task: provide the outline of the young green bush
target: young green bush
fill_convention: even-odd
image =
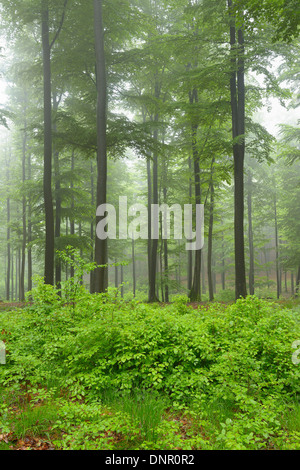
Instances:
[[[299,368],[292,360],[292,343],[300,337],[300,311],[297,306],[290,309],[283,309],[280,305],[250,296],[231,305],[214,303],[194,309],[187,308],[182,298],[172,304],[163,306],[140,303],[136,301],[124,302],[110,293],[100,296],[87,294],[76,302],[73,309],[54,300],[48,309],[44,309],[42,299],[50,295],[46,287],[44,295],[40,284],[39,289],[39,300],[27,309],[1,314],[1,330],[7,346],[7,364],[0,368],[0,386],[7,390],[25,384],[44,386],[54,390],[66,390],[75,398],[84,398],[86,404],[101,403],[105,390],[113,390],[126,396],[126,391],[143,390],[147,393],[157,392],[168,400],[169,405],[176,409],[193,409],[200,419],[207,421],[206,410],[228,410],[227,414],[217,413],[219,425],[210,430],[217,448],[264,448],[268,446],[293,446],[290,435],[296,436],[297,430],[280,429],[285,411],[299,396]],[[139,432],[136,421],[127,426],[132,426]],[[5,413],[5,405],[1,406],[0,412]],[[83,438],[78,436],[79,448]],[[200,440],[197,445],[207,445]]]

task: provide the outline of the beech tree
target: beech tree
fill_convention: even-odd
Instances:
[[[15,97],[4,112],[12,121],[11,153],[1,154],[8,182],[2,177],[0,209],[5,221],[1,235],[6,297],[24,297],[25,291],[32,287],[32,274],[44,272],[45,283],[61,287],[64,280],[74,275],[74,269],[55,255],[55,250],[64,250],[69,245],[77,249],[82,257],[95,262],[98,267],[90,276],[89,286],[92,293],[106,292],[110,285],[119,286],[121,275],[130,282],[130,290],[139,298],[141,288],[149,302],[170,301],[175,293],[186,293],[192,301],[213,300],[226,287],[235,287],[235,298],[252,293],[264,282],[261,275],[263,269],[270,287],[276,272],[280,289],[282,274],[290,270],[297,282],[297,267],[290,263],[290,249],[297,244],[296,235],[288,237],[282,202],[288,198],[276,173],[276,215],[272,187],[265,162],[277,168],[280,164],[269,159],[274,143],[253,114],[272,95],[288,100],[292,89],[285,92],[277,78],[288,80],[288,70],[294,76],[293,87],[297,85],[297,34],[288,36],[282,29],[275,42],[270,41],[273,22],[267,10],[287,14],[293,1],[275,2],[273,10],[268,0],[260,2],[189,0],[163,1],[150,0],[77,1],[39,0],[4,0],[1,5],[3,31],[11,49],[12,67],[7,67],[7,77]],[[181,241],[163,238],[161,217],[153,240],[151,233],[151,204],[205,204],[205,246],[187,254]],[[121,194],[148,205],[148,240],[108,240],[104,235],[102,240],[97,237],[96,228],[107,222],[105,213],[96,216],[96,208],[110,201],[115,207]],[[298,163],[297,129],[285,123],[284,151],[287,163]],[[270,213],[258,206],[258,194],[265,201]],[[276,57],[284,63],[278,71],[271,67]],[[129,269],[117,266],[132,259]],[[262,85],[255,82],[252,73],[259,74]],[[15,191],[18,179],[23,184]],[[249,274],[249,290],[245,274]]]

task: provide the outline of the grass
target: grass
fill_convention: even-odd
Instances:
[[[157,394],[150,393],[146,391],[135,390],[129,394],[124,395],[121,399],[122,400],[117,402],[117,406],[132,419],[135,424],[139,427],[142,438],[148,441],[157,442],[157,431],[158,425],[162,422],[162,418],[166,404],[162,397]]]
[[[52,404],[40,405],[36,405],[32,407],[30,404],[26,404],[23,409],[21,409],[17,415],[10,424],[17,439],[23,439],[27,436],[32,437],[40,436],[42,438],[50,438],[51,425],[55,422],[57,414],[57,407]]]

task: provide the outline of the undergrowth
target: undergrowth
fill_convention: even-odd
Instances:
[[[300,449],[299,364],[292,359],[294,342],[300,339],[300,305],[293,301],[287,306],[250,296],[229,305],[214,303],[195,308],[188,305],[181,295],[171,305],[147,304],[136,301],[123,301],[114,289],[104,295],[88,294],[79,283],[75,290],[68,286],[69,303],[52,288],[39,281],[31,294],[32,304],[24,309],[0,313],[0,340],[6,343],[6,365],[0,365],[0,449],[14,448],[26,438],[35,437],[58,449]]]

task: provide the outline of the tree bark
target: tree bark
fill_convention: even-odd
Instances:
[[[229,13],[231,21],[230,30],[231,64],[230,90],[231,98],[232,122],[233,149],[234,167],[234,229],[235,251],[235,295],[237,300],[240,297],[246,297],[247,294],[246,281],[244,243],[244,166],[245,144],[244,133],[245,135],[245,96],[244,73],[244,44],[243,29],[239,28],[237,32],[238,44],[236,48],[236,34],[235,19],[231,12],[232,4],[232,0],[228,0]],[[238,59],[236,56],[238,50]]]
[[[187,269],[188,273],[187,274],[187,286],[188,292],[190,292],[192,287],[193,267],[193,254],[192,250],[188,250],[187,254],[188,258],[188,262]],[[189,178],[189,203],[192,204],[192,180],[191,176]],[[188,159],[189,173],[191,175],[192,171],[192,165],[191,158],[189,155]]]
[[[291,272],[291,294],[293,297],[294,293],[294,274],[292,270]]]
[[[248,228],[249,250],[249,260],[250,264],[249,269],[249,291],[250,295],[254,295],[254,247],[253,238],[252,215],[252,174],[249,168],[248,177],[248,193],[247,197],[248,213]]]
[[[168,263],[168,243],[167,239],[163,239],[163,265],[164,263],[163,277],[164,283],[163,281],[164,287],[164,300],[165,302],[169,302],[169,284]],[[167,204],[167,175],[168,167],[167,160],[163,158],[163,200],[164,204]]]
[[[74,214],[75,202],[73,188],[74,190],[73,175],[74,169],[75,167],[74,150],[72,151],[71,162],[71,186],[70,184],[71,192],[71,206],[70,227],[70,233],[71,237],[74,237],[75,233],[75,227]],[[74,266],[75,265],[71,264],[70,269],[70,277],[73,278],[74,276]],[[74,262],[74,258],[72,254],[71,258]]]
[[[147,161],[147,194],[148,216],[148,231],[147,248],[148,270],[148,282],[150,287],[151,265],[151,256],[152,242],[151,233],[152,229],[151,220],[151,215],[152,193],[152,188],[151,167],[151,161],[150,156],[148,156]]]
[[[149,293],[148,302],[157,302],[158,300],[156,289],[157,262],[158,242],[158,236],[154,236],[151,243],[150,275],[149,284]],[[152,178],[152,184],[153,182],[152,191],[153,189],[152,196],[153,204],[156,205],[158,204],[158,160],[157,149],[155,149],[153,153]],[[160,95],[159,86],[157,80],[155,80],[155,92],[154,97],[158,100]],[[153,133],[153,138],[155,143],[159,142],[158,141],[158,131],[156,126]],[[158,113],[156,113],[154,118],[154,122],[157,126],[158,120]],[[159,227],[156,227],[157,232]]]
[[[96,197],[97,207],[107,203],[107,118],[107,91],[106,68],[104,41],[104,32],[102,8],[103,0],[94,0],[94,22],[95,44],[96,68],[97,100],[97,193]],[[93,287],[92,291],[96,293],[103,293],[107,290],[108,284],[108,269],[107,265],[108,261],[107,243],[107,239],[101,239],[95,236],[95,263],[102,266],[95,269],[93,279]],[[105,215],[96,217],[97,225],[104,217]]]
[[[11,298],[13,301],[14,297],[14,251],[12,247],[11,254]]]
[[[94,217],[92,217],[90,225],[90,229],[91,247],[90,261],[93,262],[94,260],[94,248],[93,250],[94,242]],[[91,205],[93,208],[95,204],[94,195],[94,170],[93,163],[91,163],[91,181],[90,179],[91,187]],[[90,292],[92,293],[93,292],[94,280],[93,282],[94,276],[94,272],[93,269],[90,273]]]
[[[300,264],[298,268],[296,283],[295,294],[298,298],[300,287]]]
[[[120,270],[120,275],[121,291],[121,298],[125,297],[124,296],[124,284],[123,286],[124,279],[123,266],[121,263]]]
[[[55,149],[55,136],[54,138],[53,143],[54,169],[55,185],[55,205],[56,209],[55,214],[55,244],[57,249],[61,232],[61,208],[62,204],[61,197],[61,190],[60,171],[59,152]],[[61,260],[57,255],[55,258],[55,284],[58,289],[59,294],[60,293],[61,287]],[[59,101],[56,92],[53,92],[53,107],[54,115],[56,115],[58,109]],[[57,132],[56,119],[54,119],[53,128],[53,132],[54,136]]]
[[[133,287],[133,297],[135,297],[136,293],[136,274],[135,257],[135,253],[134,238],[132,238],[132,269]]]
[[[43,70],[44,92],[44,170],[43,183],[44,197],[45,219],[46,234],[45,247],[45,261],[44,272],[45,284],[54,285],[54,217],[51,182],[52,180],[52,116],[51,93],[51,63],[50,54],[49,31],[49,15],[48,0],[42,0],[42,35],[43,57]]]
[[[199,155],[197,147],[197,135],[198,123],[193,122],[191,127],[192,131],[192,147],[194,170],[195,196],[195,204],[201,204],[201,191],[200,172]],[[191,290],[189,294],[190,301],[201,301],[201,250],[195,250],[194,268],[193,281]],[[193,89],[189,94],[190,104],[197,103],[198,101],[198,94],[196,89]]]
[[[25,191],[23,191],[22,204],[22,238],[21,259],[20,282],[20,294],[19,296],[22,303],[25,299],[25,268],[26,246],[27,231],[26,220],[26,202]],[[26,115],[27,105],[26,101],[27,99],[25,92],[24,107],[24,132],[22,140],[22,181],[24,186],[26,178],[26,162],[27,140],[27,135],[26,131],[27,125]]]
[[[273,202],[274,206],[274,210],[275,240],[275,258],[276,272],[277,292],[277,299],[279,299],[281,292],[281,281],[280,277],[279,256],[279,251],[278,230],[277,209],[277,198],[275,180],[274,181],[274,186],[275,190],[274,195],[274,200]]]
[[[27,234],[28,241],[27,262],[27,267],[28,287],[28,291],[32,291],[32,274],[33,276],[32,267],[32,250],[31,246],[32,238],[32,224],[31,215],[32,211],[31,206],[31,194],[29,190],[28,199],[27,197],[28,203],[28,218],[27,223],[28,223],[27,227],[28,235]],[[27,164],[28,172],[28,179],[30,182],[31,178],[31,155],[29,151],[28,154],[28,160]]]
[[[6,239],[7,243],[7,262],[6,283],[6,300],[9,301],[10,299],[10,286],[11,264],[11,253],[10,232],[10,197],[8,196],[6,200],[7,204],[7,235]],[[9,184],[10,180],[9,161],[9,159],[6,163],[7,165],[6,170],[6,174],[7,184]],[[9,188],[8,190],[8,195],[9,193]]]
[[[222,290],[225,290],[226,287],[225,282],[226,275],[225,272],[225,256],[224,239],[224,233],[222,230],[222,271],[221,276]]]
[[[97,96],[97,193],[96,197],[97,203],[97,207],[107,202],[107,157],[106,138],[107,116],[107,96],[106,73],[106,67],[104,45],[104,31],[102,11],[102,0],[94,0],[94,21],[95,43]],[[107,245],[107,238],[102,240],[98,237],[95,237],[95,263],[102,266],[95,269],[93,279],[93,292],[98,292],[102,293],[106,291],[108,286],[108,269],[107,264],[108,260]],[[104,216],[96,216],[96,225],[102,220]]]
[[[207,271],[209,291],[209,300],[212,301],[214,300],[214,293],[212,273],[212,252],[213,232],[214,210],[214,194],[213,171],[213,166],[211,170],[210,194],[209,222],[208,243],[207,266]]]

